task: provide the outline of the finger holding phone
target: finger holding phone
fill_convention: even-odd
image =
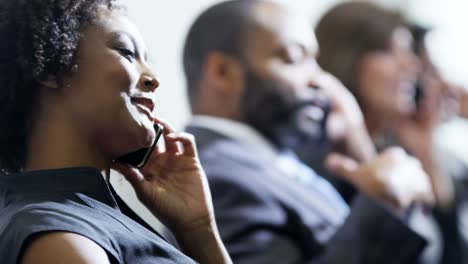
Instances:
[[[198,255],[213,255],[213,252],[220,252],[219,259],[226,259],[227,253],[220,239],[215,221],[211,195],[206,177],[199,160],[195,143],[194,137],[187,133],[177,132],[166,122],[157,118],[153,118],[157,129],[162,129],[163,144],[154,143],[152,148],[145,150],[151,152],[147,159],[141,167],[134,166],[120,162],[115,162],[113,168],[122,174],[132,185],[140,201],[165,225],[172,231],[181,247],[194,258]],[[140,152],[140,159],[146,157]],[[142,160],[136,163],[141,165]],[[201,249],[200,245],[205,245]]]

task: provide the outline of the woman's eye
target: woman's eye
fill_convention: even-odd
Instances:
[[[135,59],[135,53],[132,51],[128,49],[123,48],[119,48],[117,49],[120,54],[124,57],[131,62]]]
[[[285,63],[290,64],[298,64],[303,62],[307,57],[307,55],[305,51],[302,47],[298,46],[294,46],[292,47],[287,48],[289,49],[284,49],[281,55],[282,58]]]

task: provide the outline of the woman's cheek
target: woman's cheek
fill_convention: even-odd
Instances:
[[[121,59],[115,65],[110,72],[109,78],[109,82],[113,83],[114,87],[120,91],[129,91],[133,88],[137,86],[139,74],[134,65],[130,62],[125,59]]]

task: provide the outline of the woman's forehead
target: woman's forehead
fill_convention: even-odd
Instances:
[[[125,15],[123,11],[118,9],[114,9],[110,10],[104,7],[99,11],[97,20],[95,26],[98,27],[100,32],[106,36],[114,35],[117,33],[122,33],[127,36],[128,36],[137,44],[137,48],[143,51],[147,51],[146,50],[145,42],[139,30],[135,24]]]

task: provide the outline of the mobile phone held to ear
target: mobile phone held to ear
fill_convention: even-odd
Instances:
[[[161,136],[163,131],[163,127],[159,124],[155,124],[154,126],[155,132],[156,137],[153,143],[150,147],[141,149],[130,153],[118,158],[115,162],[123,163],[135,168],[141,168],[146,164],[158,141]]]
[[[417,109],[420,109],[421,105],[424,95],[424,89],[422,81],[422,79],[420,78],[416,81],[415,86],[414,100]]]

